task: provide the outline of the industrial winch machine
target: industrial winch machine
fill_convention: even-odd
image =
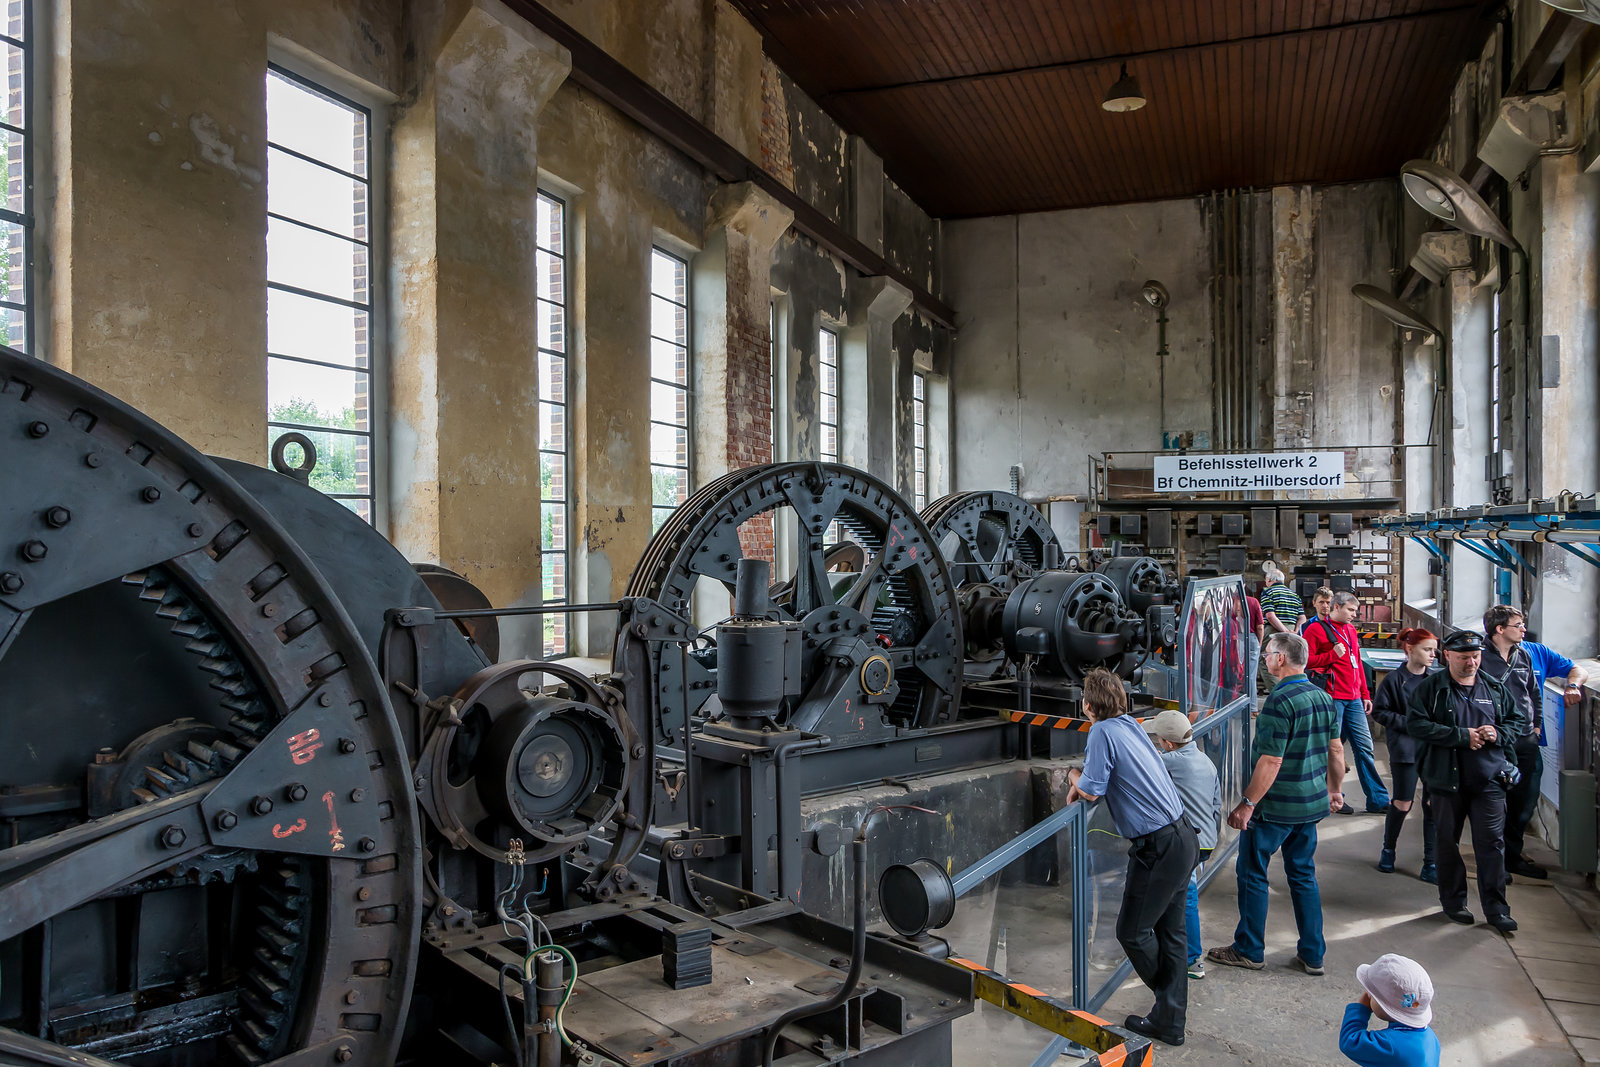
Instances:
[[[1149,1063],[1149,1043],[949,954],[926,929],[878,927],[895,884],[870,878],[897,827],[873,808],[842,823],[809,818],[820,797],[968,768],[1068,754],[1083,736],[1041,724],[1073,715],[1083,672],[1104,665],[1131,683],[1171,666],[1180,592],[1153,559],[1118,557],[1098,571],[1073,567],[1038,509],[1005,492],[955,493],[918,514],[888,485],[848,466],[792,462],[735,471],[699,489],[655,533],[620,602],[558,608],[615,614],[610,670],[585,674],[568,661],[501,659],[496,619],[543,609],[493,606],[459,574],[409,562],[364,521],[306,484],[312,442],[288,434],[275,444],[276,471],[203,456],[145,416],[68,374],[6,348],[0,352],[0,978],[0,1060],[31,1064],[682,1064],[950,1064],[953,1026],[980,998],[1003,1002],[1116,1063]],[[774,560],[747,557],[740,528],[771,523]],[[818,888],[818,863],[845,865],[843,886]],[[309,455],[297,468],[284,455],[297,442]]]

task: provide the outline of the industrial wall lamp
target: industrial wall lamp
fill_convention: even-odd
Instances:
[[[1454,171],[1428,160],[1412,160],[1402,166],[1401,179],[1405,190],[1424,210],[1468,234],[1492,241],[1520,253],[1522,248],[1510,231],[1484,200]]]
[[[1434,374],[1435,386],[1426,441],[1429,446],[1435,445],[1435,431],[1441,420],[1449,367],[1445,351],[1448,339],[1432,322],[1418,314],[1400,300],[1374,285],[1359,284],[1352,287],[1352,294],[1381,313],[1394,324],[1403,328],[1427,332],[1436,341],[1436,352]]]
[[[1546,5],[1584,21],[1592,23],[1600,23],[1600,3],[1595,0],[1542,0]]]
[[[1138,79],[1128,74],[1126,63],[1121,65],[1120,77],[1108,90],[1101,106],[1106,112],[1121,113],[1134,111],[1144,107],[1147,101],[1141,89]]]
[[[1422,331],[1437,338],[1442,336],[1441,331],[1429,321],[1418,314],[1398,299],[1376,286],[1365,284],[1358,284],[1352,288],[1352,294],[1381,313],[1393,323],[1404,328]]]

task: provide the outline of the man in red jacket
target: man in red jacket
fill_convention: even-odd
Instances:
[[[1314,681],[1318,671],[1331,678],[1329,692],[1340,715],[1340,736],[1349,746],[1366,801],[1365,811],[1370,814],[1385,814],[1391,799],[1377,770],[1371,733],[1367,720],[1372,704],[1360,655],[1359,639],[1353,623],[1359,601],[1351,592],[1342,591],[1334,594],[1330,617],[1309,622],[1304,634],[1310,649],[1308,666]],[[1339,813],[1354,814],[1355,810],[1346,803]]]

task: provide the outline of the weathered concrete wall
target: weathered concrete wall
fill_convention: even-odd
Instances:
[[[1022,463],[1025,496],[1081,495],[1088,491],[1088,457],[1103,452],[1160,450],[1163,430],[1211,432],[1214,422],[1212,221],[1197,199],[955,222],[943,226],[947,296],[961,316],[953,350],[956,489],[1004,487],[1011,464]],[[1242,392],[1272,406],[1256,413],[1264,443],[1281,447],[1388,445],[1398,440],[1399,368],[1395,330],[1350,296],[1354,283],[1390,284],[1398,246],[1399,206],[1394,182],[1320,188],[1292,187],[1272,191],[1270,230],[1247,218],[1240,223],[1266,235],[1247,268],[1270,280],[1272,317],[1262,316],[1262,382]],[[1397,496],[1401,473],[1380,448],[1364,451],[1350,472],[1361,496]],[[1159,360],[1156,315],[1138,296],[1145,279],[1160,280],[1170,292],[1167,359]]]
[[[1399,387],[1398,337],[1394,326],[1351,295],[1353,284],[1373,284],[1385,290],[1392,285],[1399,243],[1400,218],[1397,183],[1386,181],[1324,188],[1290,187],[1273,190],[1273,245],[1276,368],[1274,444],[1286,448],[1361,448],[1345,475],[1351,495],[1390,499],[1402,496],[1402,470],[1381,447],[1398,441]]]
[[[943,261],[947,298],[960,316],[952,356],[952,390],[955,410],[954,485],[957,490],[1005,487],[1011,464],[1024,465],[1023,494],[1042,496],[1086,493],[1090,453],[1160,449],[1162,393],[1156,315],[1138,296],[1144,280],[1160,279],[1171,292],[1165,377],[1166,428],[1210,430],[1211,364],[1208,240],[1197,200],[1176,200],[1146,204],[945,223]]]
[[[1519,236],[1528,250],[1530,325],[1524,363],[1512,373],[1521,390],[1524,427],[1517,452],[1526,457],[1526,492],[1531,499],[1551,498],[1568,491],[1583,495],[1600,489],[1600,432],[1595,415],[1600,399],[1600,322],[1600,275],[1596,261],[1600,248],[1600,176],[1581,171],[1577,155],[1541,157],[1533,166],[1529,190],[1513,216]],[[1600,644],[1600,572],[1555,546],[1538,546],[1539,580],[1522,590],[1530,628],[1571,656],[1590,655]]]
[[[51,144],[41,152],[53,171],[36,175],[36,187],[53,223],[38,242],[39,281],[49,319],[42,355],[151,414],[204,451],[257,463],[266,457],[266,123],[264,85],[268,56],[276,52],[309,66],[336,69],[377,95],[392,93],[401,85],[401,24],[394,6],[381,0],[287,0],[274,4],[108,3],[67,0],[55,6],[51,99],[46,103]]]
[[[1596,266],[1600,179],[1582,168],[1600,152],[1600,128],[1583,112],[1595,99],[1580,87],[1592,84],[1597,56],[1581,51],[1572,56],[1562,80],[1572,131],[1582,130],[1581,153],[1536,156],[1523,176],[1495,194],[1491,205],[1510,225],[1527,256],[1472,239],[1469,267],[1425,287],[1417,305],[1446,330],[1452,375],[1439,465],[1430,492],[1409,494],[1408,510],[1482,503],[1499,493],[1507,502],[1555,496],[1566,489],[1580,495],[1600,490],[1600,434],[1593,415],[1600,398],[1600,367],[1594,355],[1600,332],[1595,310],[1600,289]],[[1447,591],[1450,621],[1468,627],[1487,604],[1506,598],[1528,611],[1530,629],[1572,657],[1592,654],[1600,644],[1600,573],[1552,546],[1528,545],[1523,553],[1534,572],[1501,573],[1460,549],[1453,551]],[[1495,72],[1516,66],[1551,15],[1547,5],[1519,2],[1509,23],[1496,29],[1477,62],[1464,67],[1443,122],[1445,131],[1429,156],[1459,171],[1471,163],[1499,92]],[[1501,352],[1499,448],[1510,465],[1508,478],[1497,487],[1486,476],[1484,464],[1491,447],[1489,359],[1497,326]],[[1443,238],[1430,216],[1408,206],[1403,249],[1408,257]],[[1407,597],[1420,591],[1410,575],[1415,559],[1408,555]],[[1496,290],[1500,298],[1500,322],[1494,324],[1491,311]]]
[[[268,49],[265,5],[221,5],[162,0],[136,4],[65,0],[57,6],[55,93],[50,119],[54,148],[54,188],[56,230],[49,235],[51,342],[46,358],[163,421],[203,451],[258,463],[266,456],[266,122],[264,88]]]
[[[532,293],[532,203],[539,187],[557,192],[569,205],[572,598],[604,601],[620,594],[649,538],[649,258],[655,244],[691,258],[705,250],[696,285],[719,265],[717,283],[690,307],[703,357],[696,382],[697,481],[769,456],[768,299],[786,293],[783,432],[795,457],[816,456],[816,331],[822,317],[864,337],[860,374],[862,461],[909,490],[910,366],[944,343],[920,318],[902,340],[893,309],[852,310],[846,293],[855,273],[802,237],[734,224],[710,206],[718,188],[697,165],[564,79],[565,61],[498,0],[258,0],[222,5],[153,0],[64,1],[56,7],[49,175],[41,176],[40,282],[47,290],[43,354],[145,409],[206,450],[259,463],[266,446],[265,71],[270,54],[285,58],[335,87],[388,106],[387,172],[377,184],[389,199],[389,297],[390,533],[409,555],[464,571],[500,604],[533,601],[539,588],[537,414]],[[663,0],[644,18],[631,0],[552,0],[551,9],[733,145],[805,194],[831,219],[859,225],[874,248],[929,286],[936,282],[938,226],[883,175],[867,145],[851,158],[846,133],[764,57],[758,32],[725,0]],[[611,621],[596,614],[575,648],[605,653]],[[533,652],[531,630],[522,644],[510,627],[510,653]]]
[[[475,4],[447,14],[414,43],[417,95],[394,119],[392,243],[393,305],[390,374],[394,541],[410,558],[442,561],[477,584],[495,604],[536,602],[539,590],[538,360],[537,283],[538,114],[570,72],[570,54],[499,4]],[[511,655],[538,655],[540,643],[537,620],[517,618],[501,635]]]

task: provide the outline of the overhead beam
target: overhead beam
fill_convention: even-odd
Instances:
[[[904,90],[936,87],[1102,66],[1116,66],[1150,59],[1224,48],[1229,46],[1288,41],[1351,30],[1371,28],[1375,29],[1478,12],[1482,7],[1481,0],[1428,10],[1255,35],[1219,39],[1144,51],[1088,57],[1080,59],[934,78],[832,90],[819,96],[819,102]]]
[[[1514,71],[1506,96],[1545,92],[1561,75],[1566,62],[1587,32],[1589,24],[1563,12],[1553,10],[1527,54]],[[1461,177],[1474,191],[1481,192],[1495,172],[1477,156],[1462,171]],[[1401,279],[1399,298],[1405,301],[1414,297],[1429,280],[1409,266]]]
[[[533,0],[504,0],[509,8],[569,51],[572,58],[570,79],[724,182],[752,182],[794,213],[794,227],[865,276],[891,278],[911,291],[913,304],[933,321],[954,330],[955,311],[908,274],[901,271],[759,165],[553,13]]]

